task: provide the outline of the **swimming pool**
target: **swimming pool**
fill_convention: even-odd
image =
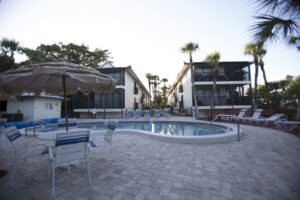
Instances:
[[[208,135],[225,134],[229,127],[218,125],[211,125],[207,126],[207,124],[203,123],[180,122],[164,121],[122,121],[117,123],[117,127],[116,130],[122,130],[127,129],[140,130],[152,133],[165,135],[184,136],[197,136]],[[93,122],[89,122],[85,123],[80,123],[76,126],[79,128],[87,128],[91,130],[104,130],[106,127],[105,123]]]
[[[159,119],[153,120],[149,120],[139,119],[132,121],[122,119],[114,120],[99,120],[95,121],[87,120],[83,120],[77,123],[77,127],[70,127],[70,132],[75,131],[78,129],[86,130],[90,130],[90,133],[94,136],[103,134],[106,128],[107,123],[116,123],[117,127],[115,131],[117,133],[121,133],[138,135],[160,140],[174,143],[195,144],[206,144],[225,143],[229,143],[237,140],[237,128],[231,125],[218,123],[209,124],[208,122],[200,121],[194,119],[184,120],[175,118],[167,121]],[[59,132],[65,131],[65,128],[49,128],[45,129],[37,130],[38,137],[45,139],[50,138],[54,138],[53,134],[55,135]]]

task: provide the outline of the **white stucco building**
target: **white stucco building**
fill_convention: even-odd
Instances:
[[[218,74],[216,78],[216,92],[214,96],[215,109],[231,109],[250,108],[252,107],[251,98],[247,92],[251,85],[250,67],[251,63],[242,61],[243,62],[220,62],[219,67]],[[209,110],[211,106],[213,97],[212,93],[213,83],[213,70],[214,66],[206,62],[193,62],[194,72],[194,82],[199,114],[203,113],[203,111]],[[185,63],[182,69],[178,74],[176,79],[170,90],[168,97],[169,101],[175,109],[185,109],[190,112],[194,105],[195,107],[192,92],[192,82],[189,63]]]
[[[7,103],[6,112],[9,113],[22,113],[23,115],[23,120],[27,120],[31,119],[36,120],[50,118],[60,118],[61,114],[61,104],[63,100],[63,98],[58,96],[46,96],[48,95],[41,96],[27,95],[23,95],[14,100],[8,100]]]
[[[100,67],[96,69],[104,74],[108,75],[115,79],[117,83],[116,87],[114,91],[110,93],[90,93],[85,95],[81,93],[78,93],[72,97],[74,112],[81,117],[95,117],[99,118],[110,117],[121,117],[125,110],[142,109],[150,106],[151,96],[146,88],[133,70],[131,66],[123,67],[115,67],[111,62],[107,62]],[[97,114],[92,115],[92,111]]]

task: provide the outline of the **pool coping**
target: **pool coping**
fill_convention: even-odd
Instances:
[[[231,143],[237,141],[238,135],[236,126],[227,123],[213,122],[212,125],[219,125],[227,127],[227,132],[225,133],[213,135],[191,136],[166,135],[157,133],[153,133],[148,131],[133,129],[118,129],[114,132],[117,134],[131,134],[148,137],[149,138],[158,140],[166,142],[184,144],[218,144]],[[111,122],[115,123],[122,122],[134,122],[136,121],[141,122],[146,121],[153,122],[157,121],[176,122],[201,123],[207,124],[211,122],[201,120],[197,120],[192,118],[183,118],[163,117],[158,118],[143,118],[121,119],[97,119],[91,120],[85,119],[83,120],[79,119],[77,123],[88,123],[88,122],[92,123],[99,122],[106,123]],[[98,133],[104,133],[106,130],[93,130],[90,131],[92,135]],[[48,132],[49,135],[52,132]]]

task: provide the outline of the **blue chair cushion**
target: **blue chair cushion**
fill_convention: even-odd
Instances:
[[[88,135],[69,135],[71,136],[65,135],[67,136],[60,137],[56,142],[56,146],[71,144],[83,142],[88,142],[89,140],[89,139]]]
[[[116,126],[111,124],[108,124],[107,127],[108,129],[115,130],[116,128]]]

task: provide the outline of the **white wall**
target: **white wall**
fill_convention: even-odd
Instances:
[[[61,104],[62,100],[58,99],[49,98],[27,97],[23,97],[22,100],[7,101],[7,113],[17,113],[19,110],[21,114],[22,112],[23,114],[23,119],[26,120],[33,119],[35,120],[49,118],[58,118],[60,117],[61,109]],[[49,105],[52,104],[52,106]]]
[[[52,118],[60,118],[61,110],[61,103],[62,101],[58,99],[39,98],[35,98],[34,109],[34,115],[33,119],[35,120],[39,119]]]
[[[18,113],[18,111],[21,113],[23,113],[23,118],[24,120],[33,119],[34,107],[34,102],[33,98],[22,98],[17,100],[7,101],[7,113]]]
[[[134,108],[134,81],[133,79],[127,71],[126,69],[125,72],[125,108]]]
[[[188,71],[184,77],[182,79],[183,90],[184,108],[191,108],[192,106],[192,86],[191,81],[190,70],[188,70]],[[181,93],[178,94],[180,94],[179,98],[181,95]]]

